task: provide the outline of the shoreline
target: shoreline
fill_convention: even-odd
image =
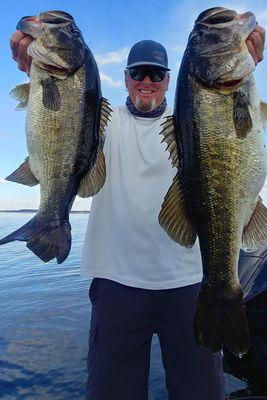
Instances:
[[[18,210],[0,210],[0,213],[37,213],[38,211],[38,209],[22,209]],[[70,213],[79,214],[88,214],[89,212],[89,210],[72,210],[74,211],[70,211]]]

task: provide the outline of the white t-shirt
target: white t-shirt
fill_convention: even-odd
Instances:
[[[111,122],[108,128],[104,145],[107,173],[105,184],[98,194],[93,198],[84,246],[82,261],[82,274],[91,277],[99,277],[113,280],[129,286],[150,289],[166,289],[180,287],[196,283],[200,281],[202,277],[201,258],[198,243],[191,250],[183,247],[172,241],[159,224],[158,217],[164,197],[168,190],[177,171],[171,164],[165,142],[161,143],[163,136],[159,134],[162,129],[163,118],[173,113],[168,108],[162,116],[155,118],[148,118],[134,117],[126,107],[114,108]]]

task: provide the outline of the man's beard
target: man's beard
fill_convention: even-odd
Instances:
[[[144,112],[149,112],[153,111],[156,107],[156,103],[155,99],[151,99],[151,101],[147,103],[148,102],[143,102],[143,101],[138,95],[136,98],[136,102],[135,106],[139,111]]]

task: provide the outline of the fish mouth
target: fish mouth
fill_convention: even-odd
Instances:
[[[233,89],[240,85],[243,82],[244,78],[242,78],[238,79],[229,81],[221,82],[216,82],[212,85],[217,89]]]
[[[60,25],[64,25],[70,22],[75,22],[71,15],[63,11],[54,10],[52,11],[46,11],[34,16],[25,16],[21,18],[16,27],[17,30],[19,30],[35,39],[37,39],[41,35],[43,24]]]
[[[228,23],[234,20],[237,15],[237,12],[233,10],[222,7],[213,7],[202,12],[198,17],[195,22],[195,24],[215,25]]]
[[[57,10],[53,10],[49,11],[46,11],[39,14],[39,18],[45,23],[56,24],[62,24],[71,22],[75,22],[74,21],[73,17],[69,14],[63,11]]]
[[[243,14],[237,14],[236,19],[236,20],[241,27],[242,27],[241,31],[244,36],[245,39],[248,39],[247,38],[251,32],[252,32],[257,24],[257,21],[255,15],[251,12],[247,12]]]
[[[239,27],[239,32],[244,36],[245,40],[254,29],[257,24],[256,16],[251,12],[247,12],[242,14],[238,14],[237,12],[233,10],[220,7],[214,7],[203,12],[199,16],[195,22],[195,24],[201,24],[205,25],[209,27],[224,28],[232,26],[237,23]]]
[[[36,39],[40,36],[42,28],[42,22],[39,17],[40,16],[26,16],[21,18],[16,27],[16,29],[21,31],[26,34],[30,36],[34,39]]]

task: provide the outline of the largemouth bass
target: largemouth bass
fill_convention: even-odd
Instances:
[[[105,162],[102,150],[104,129],[111,110],[106,100],[102,97],[99,73],[94,57],[85,42],[71,15],[61,11],[47,11],[35,16],[22,18],[16,28],[34,38],[28,49],[28,53],[33,59],[30,72],[30,83],[18,86],[10,93],[20,101],[17,109],[27,108],[26,121],[26,137],[29,156],[19,168],[5,179],[31,186],[40,184],[40,204],[38,212],[35,217],[22,227],[1,240],[0,245],[16,240],[26,241],[29,249],[45,262],[56,257],[58,263],[62,263],[68,255],[71,247],[71,227],[69,221],[69,213],[76,195],[87,198],[98,192],[105,182]]]
[[[198,298],[194,327],[195,338],[197,343],[217,353],[225,344],[233,354],[240,355],[246,353],[249,347],[248,329],[242,291],[237,274],[237,268],[240,246],[248,250],[267,245],[267,210],[258,195],[265,182],[266,174],[266,161],[263,130],[263,120],[266,116],[267,105],[259,101],[252,72],[256,67],[244,41],[256,25],[256,18],[252,13],[238,14],[232,10],[217,7],[205,11],[199,15],[191,32],[181,65],[177,82],[174,115],[165,122],[163,134],[169,150],[173,165],[178,168],[178,172],[164,200],[159,217],[160,223],[174,241],[188,247],[193,246],[198,235],[202,259],[203,278]]]

